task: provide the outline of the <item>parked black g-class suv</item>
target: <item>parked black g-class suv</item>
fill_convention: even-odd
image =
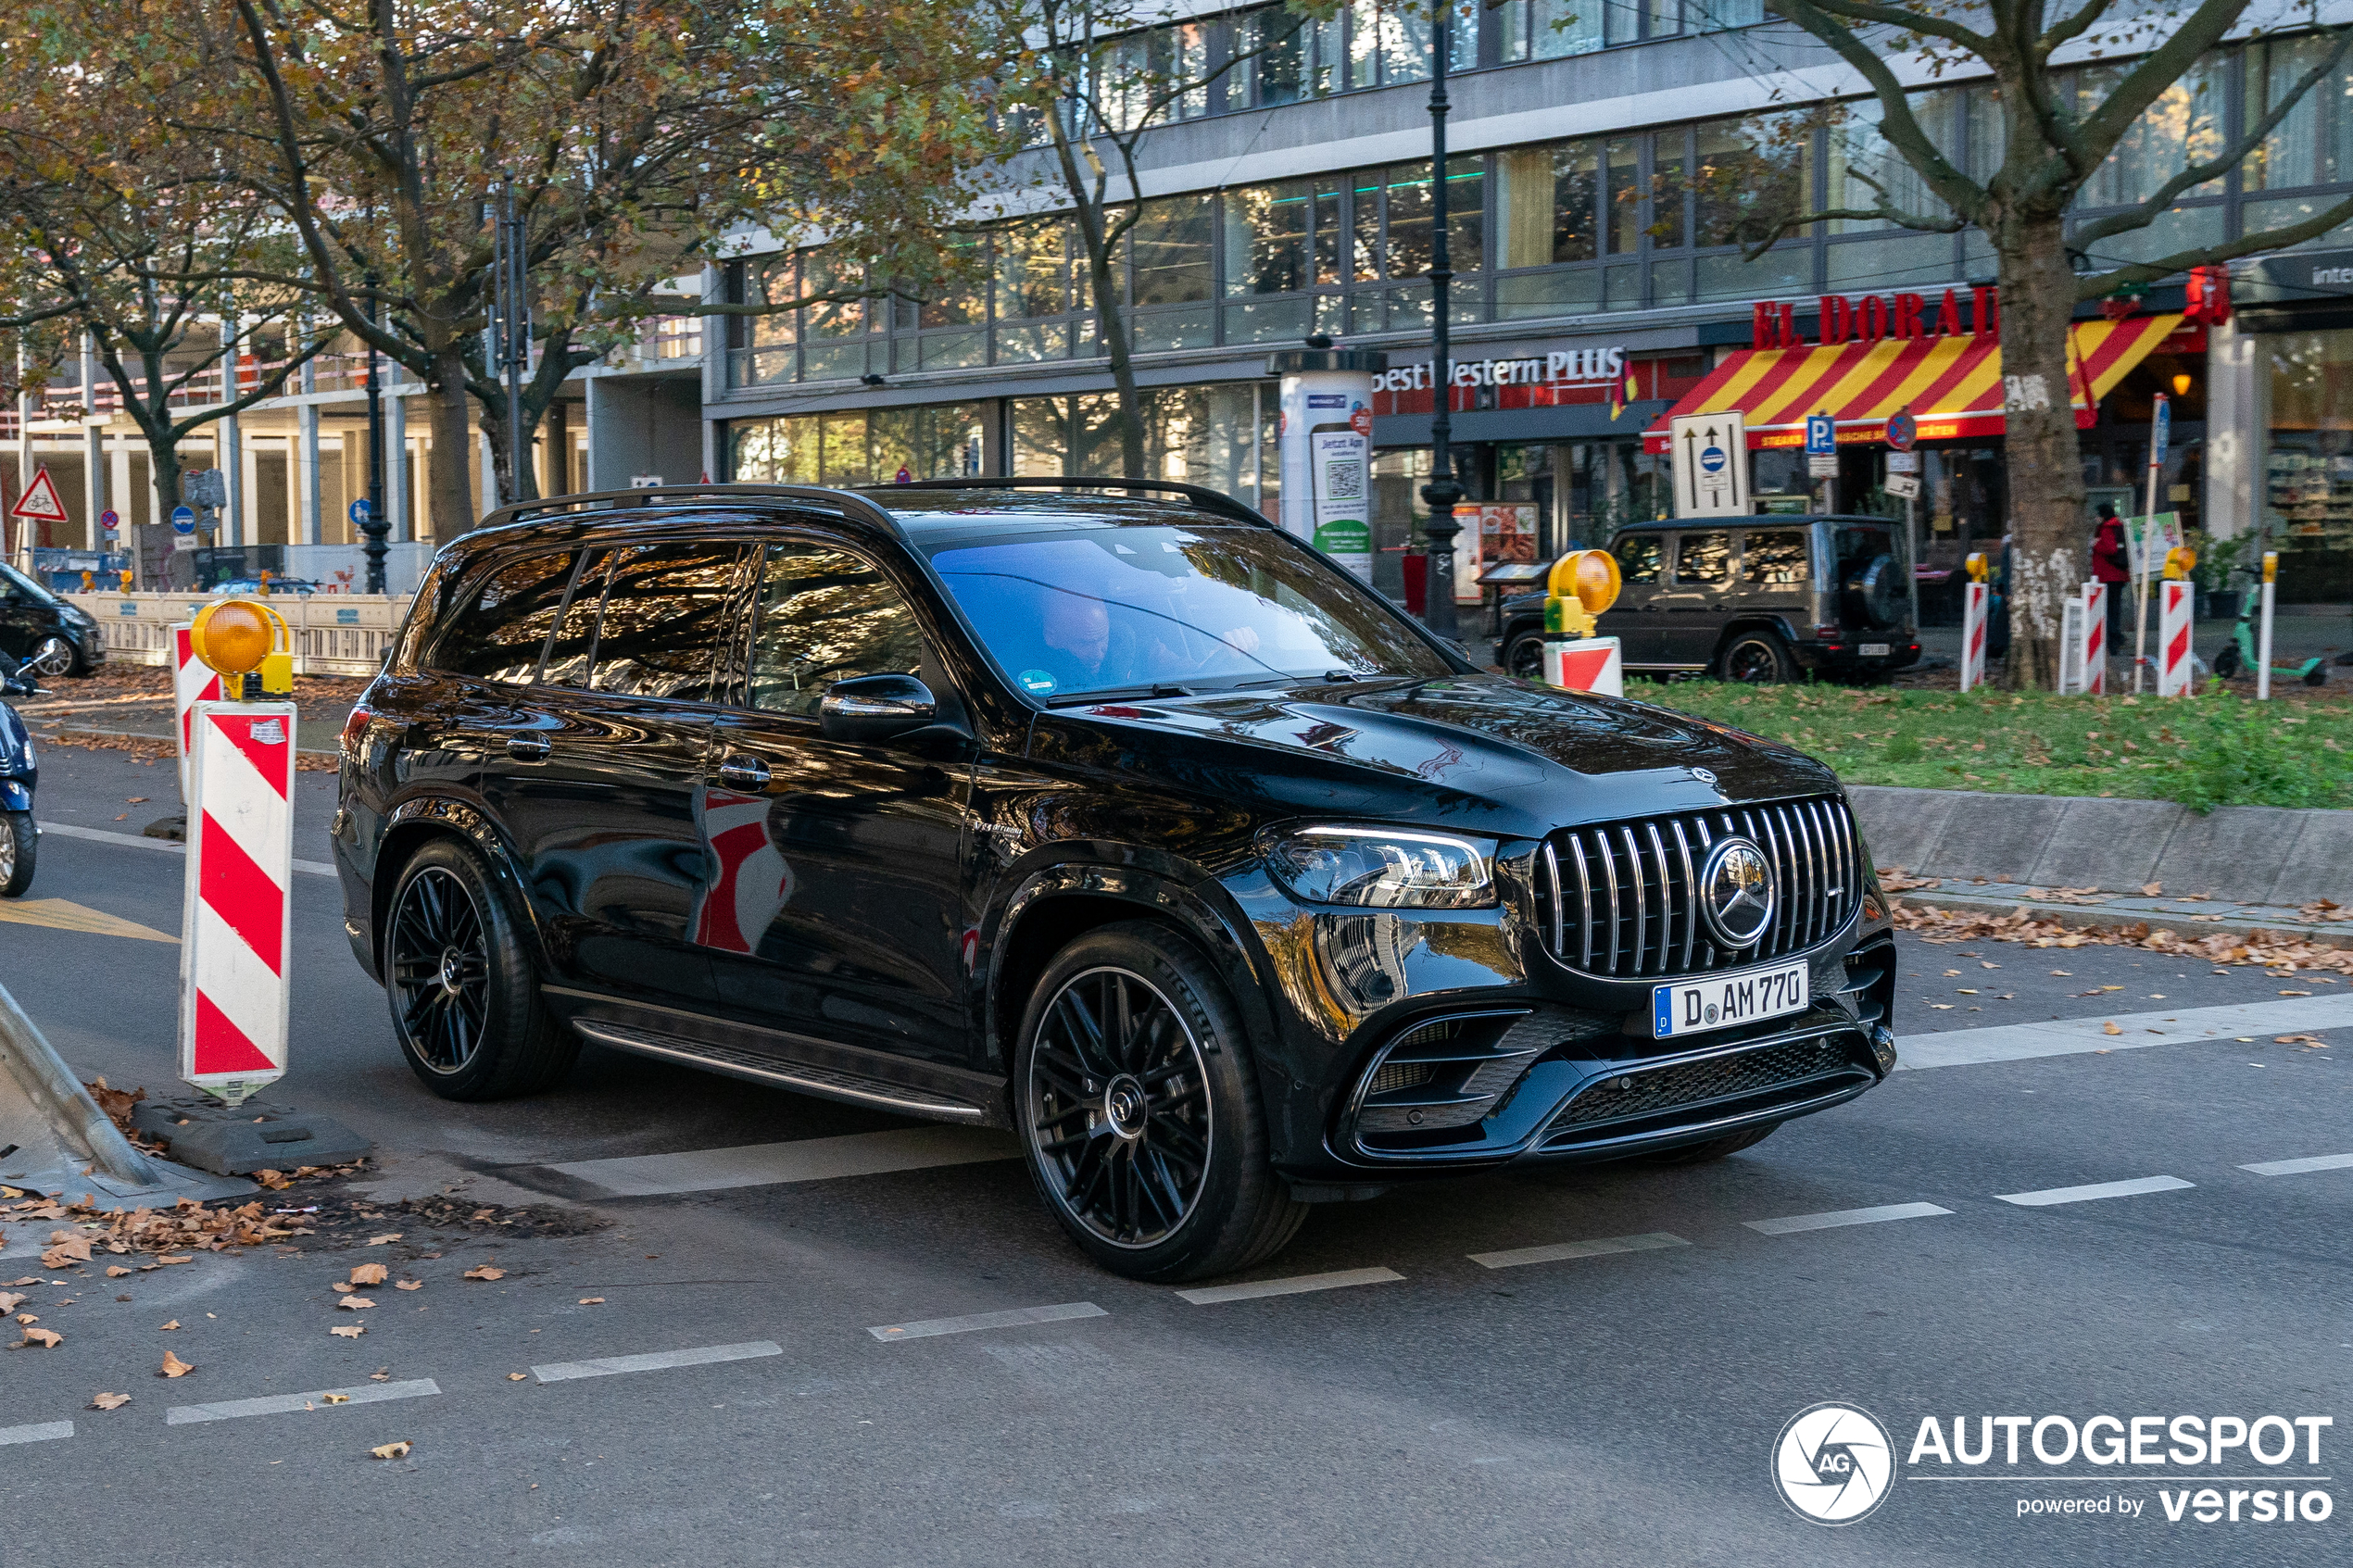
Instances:
[[[355,953],[384,985],[408,1062],[436,1094],[470,1100],[547,1088],[585,1040],[818,1095],[1017,1132],[1046,1202],[1076,1242],[1114,1271],[1164,1280],[1230,1272],[1275,1252],[1314,1202],[1512,1161],[1713,1159],[1873,1086],[1892,1067],[1893,935],[1868,859],[1832,772],[1785,746],[1640,704],[1561,694],[1481,671],[1327,560],[1228,497],[1179,485],[1056,480],[902,485],[863,492],[735,485],[579,496],[509,509],[440,553],[390,659],[346,725],[334,848]]]
[[[1834,678],[1881,680],[1918,661],[1920,651],[1905,582],[1903,528],[1880,517],[1761,517],[1628,526],[1610,542],[1624,581],[1618,600],[1598,618],[1597,635],[1620,637],[1624,668],[1650,673],[1705,672],[1723,679],[1762,683],[1791,681],[1808,671]],[[1494,659],[1508,673],[1534,680],[1541,670],[1544,596],[1518,595],[1505,601]]]

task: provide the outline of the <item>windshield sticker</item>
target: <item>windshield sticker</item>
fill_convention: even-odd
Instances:
[[[1058,682],[1055,676],[1049,671],[1041,669],[1030,669],[1021,672],[1017,679],[1024,689],[1031,695],[1041,696],[1052,695],[1058,688]]]

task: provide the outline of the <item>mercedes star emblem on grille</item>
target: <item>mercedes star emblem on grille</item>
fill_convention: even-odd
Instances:
[[[1717,783],[1717,774],[1712,771],[1703,767],[1691,767],[1689,771],[1692,778],[1703,784],[1713,784]]]
[[[1718,841],[1708,854],[1700,877],[1701,906],[1710,928],[1729,946],[1740,949],[1756,943],[1768,928],[1775,904],[1774,879],[1768,859],[1757,845],[1745,837],[1730,836]]]

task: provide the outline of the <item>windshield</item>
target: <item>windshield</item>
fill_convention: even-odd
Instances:
[[[38,603],[55,605],[62,602],[48,589],[13,568],[0,563],[0,583]]]
[[[1383,603],[1286,536],[1267,529],[1224,525],[1159,526],[1065,524],[1014,533],[998,532],[928,544],[930,561],[1002,671],[1022,690],[1040,699],[1169,688],[1198,692],[1312,680],[1400,675],[1427,678],[1452,673],[1444,659]]]

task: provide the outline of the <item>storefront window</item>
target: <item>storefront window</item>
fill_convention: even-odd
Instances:
[[[1208,386],[1146,389],[1141,395],[1145,464],[1141,476],[1207,485],[1271,513],[1274,491],[1270,446],[1262,460],[1262,419],[1258,384],[1246,383]],[[1018,474],[1109,476],[1128,472],[1116,423],[1116,398],[1109,393],[1013,399],[1013,471]],[[1272,395],[1265,399],[1265,426],[1273,425]]]
[[[2261,547],[2279,550],[2278,597],[2284,602],[2341,602],[2353,597],[2353,330],[2270,335],[2259,340],[2269,362],[2270,425],[2260,510]]]
[[[903,469],[911,479],[974,477],[985,471],[986,404],[966,403],[730,421],[728,429],[729,470],[735,482],[839,485],[892,483]]]

